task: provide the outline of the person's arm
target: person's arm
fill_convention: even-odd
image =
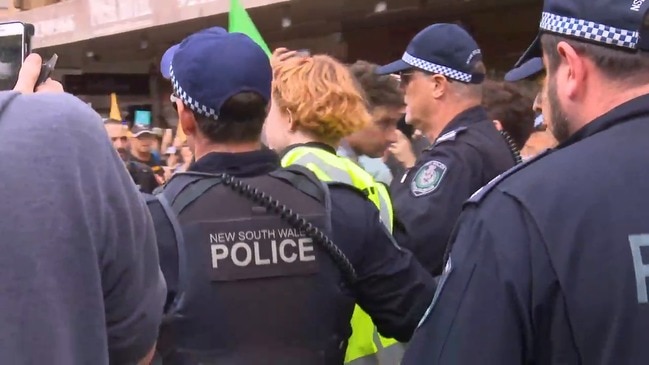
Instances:
[[[335,242],[356,240],[357,246],[340,248],[350,256],[358,275],[358,281],[354,288],[359,306],[370,315],[382,335],[404,342],[408,341],[434,295],[435,281],[415,259],[410,252],[399,247],[380,220],[378,211],[374,205],[357,193],[349,192],[342,192],[332,189],[332,221],[335,227],[350,227],[349,222],[355,222],[354,226],[337,234]]]
[[[403,176],[395,176],[390,187],[396,219],[394,237],[400,245],[412,251],[415,256],[432,275],[440,275],[443,265],[443,258],[451,232],[460,213],[463,203],[477,189],[476,182],[481,180],[480,157],[468,146],[458,145],[454,142],[446,142],[423,154],[417,164]]]
[[[534,311],[545,303],[557,303],[555,295],[556,282],[541,236],[529,215],[515,200],[493,191],[500,196],[485,202],[479,208],[471,207],[464,212],[452,243],[450,257],[445,266],[434,301],[409,345],[403,364],[492,364],[509,365],[529,363],[534,347],[534,334],[538,332],[533,319]]]
[[[135,187],[116,154],[112,154],[110,159],[107,163],[109,172],[104,182],[105,204],[105,219],[108,223],[105,252],[102,258],[102,282],[103,286],[110,362],[115,364],[140,361],[146,357],[156,342],[166,296],[166,286],[160,270],[154,225],[144,199]]]

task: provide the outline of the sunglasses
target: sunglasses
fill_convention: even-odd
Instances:
[[[399,77],[401,86],[404,87],[408,85],[417,71],[419,71],[423,73],[423,74],[427,76],[438,75],[442,76],[450,83],[454,82],[455,81],[445,76],[444,75],[431,73],[421,70],[410,69],[410,70],[403,71],[399,73]]]

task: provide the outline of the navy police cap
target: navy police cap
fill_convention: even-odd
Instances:
[[[224,28],[214,27],[194,33],[183,40],[180,44],[172,46],[163,56],[161,63],[162,75],[171,80],[174,94],[195,113],[217,120],[221,107],[230,97],[243,92],[255,92],[266,100],[270,100],[272,77],[272,71],[269,58],[263,50],[249,37],[241,33],[228,33]]]
[[[377,69],[376,74],[387,74],[396,73],[415,68],[435,74],[440,74],[457,81],[478,84],[484,80],[484,74],[473,74],[473,67],[477,62],[482,60],[481,50],[473,38],[461,27],[455,24],[440,23],[431,25],[418,33],[411,41],[401,59]]]
[[[542,58],[536,57],[529,60],[518,67],[511,70],[504,77],[505,81],[511,82],[523,80],[537,75],[544,71],[545,68],[543,62]]]
[[[647,40],[643,39],[641,44],[640,35],[649,2],[642,0],[544,0],[543,10],[539,27],[539,34],[516,64],[516,68],[535,56],[539,58],[542,54],[540,39],[542,33],[552,33],[573,38],[578,38],[601,45],[634,51],[641,50],[648,51],[649,47]]]

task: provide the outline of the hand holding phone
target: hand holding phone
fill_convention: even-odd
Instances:
[[[62,85],[57,81],[47,78],[44,83],[39,85],[37,84],[43,68],[43,64],[41,56],[35,53],[29,55],[20,69],[16,84],[13,90],[26,94],[34,93],[35,91],[40,92],[64,92]]]
[[[27,59],[31,52],[31,40],[34,34],[34,27],[32,24],[15,21],[0,23],[0,90],[19,90],[22,92],[27,92],[28,84],[31,84],[31,92],[35,91],[39,86],[47,82],[56,64],[58,57],[56,54],[49,60],[44,63],[39,58],[39,63],[38,74],[35,75],[34,63],[33,56],[29,65],[26,65]],[[54,85],[54,89],[58,90],[61,85]]]

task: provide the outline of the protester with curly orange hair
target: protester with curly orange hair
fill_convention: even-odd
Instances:
[[[281,166],[300,165],[312,170],[321,181],[345,186],[364,195],[376,205],[380,212],[381,220],[387,229],[392,230],[393,215],[390,198],[386,188],[351,160],[336,155],[336,150],[342,139],[366,126],[371,120],[363,92],[348,68],[331,57],[324,55],[306,55],[280,48],[273,56],[273,78],[271,108],[264,127],[267,145],[281,153]],[[374,343],[375,327],[370,317],[357,306],[352,319],[353,332],[346,355],[345,363],[363,362],[379,360],[394,364],[398,363],[404,349],[395,340],[380,338]],[[419,264],[410,259],[410,253],[400,250],[402,257],[398,261],[407,258],[401,265],[407,262],[411,269],[420,270]],[[348,223],[354,231],[357,218],[351,218]],[[429,295],[425,294],[412,300],[419,301]],[[387,258],[374,258],[382,261]],[[359,216],[359,221],[366,219]],[[429,277],[423,276],[425,282]]]

